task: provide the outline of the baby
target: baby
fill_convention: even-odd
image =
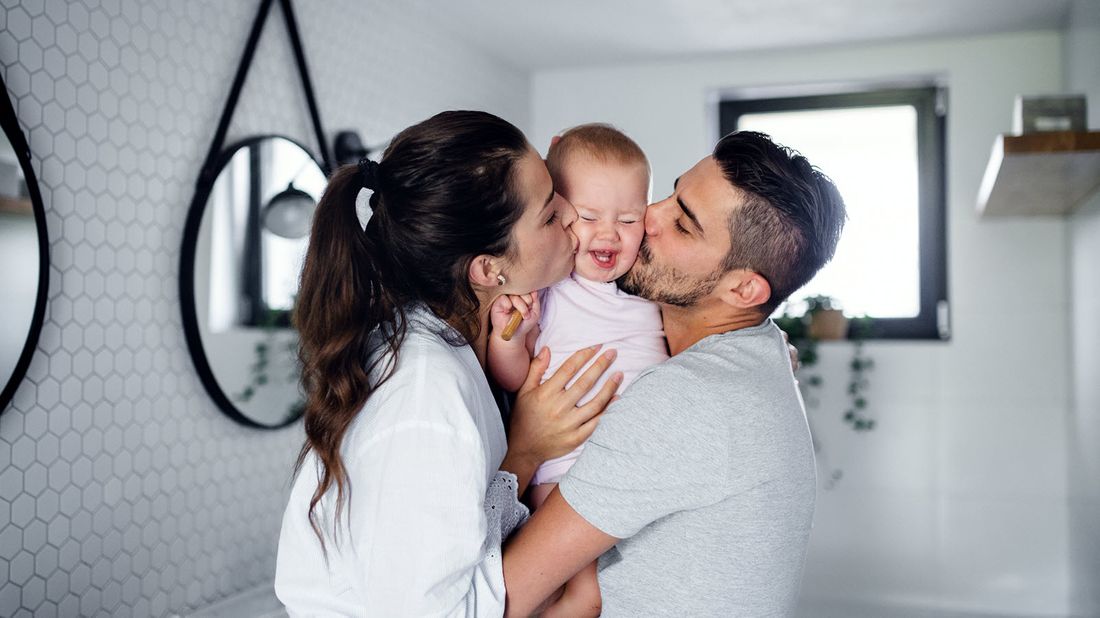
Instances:
[[[645,369],[669,358],[658,305],[619,290],[615,282],[632,267],[644,235],[644,219],[649,200],[650,174],[648,161],[639,146],[616,128],[601,124],[586,124],[568,130],[552,142],[546,161],[557,192],[573,204],[579,217],[571,228],[580,242],[572,276],[540,293],[500,298],[492,309],[493,334],[489,344],[488,364],[495,379],[505,390],[516,391],[523,384],[533,355],[546,346],[552,351],[551,363],[542,379],[548,379],[573,352],[598,344],[619,351],[615,361],[602,380],[608,379],[617,371],[623,372],[624,388]],[[569,581],[561,598],[542,615],[570,616],[599,615],[600,595],[594,562]],[[578,457],[583,445],[570,454],[545,462],[532,478],[531,500],[537,509]],[[510,341],[504,341],[500,335],[514,306],[525,318]],[[601,380],[579,403],[585,403],[600,390]]]

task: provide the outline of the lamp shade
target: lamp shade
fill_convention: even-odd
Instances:
[[[263,211],[263,226],[269,231],[281,237],[292,239],[302,238],[308,235],[316,203],[312,196],[301,190],[294,187],[292,182],[285,190],[277,194],[268,202]]]

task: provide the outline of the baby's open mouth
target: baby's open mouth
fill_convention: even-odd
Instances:
[[[589,253],[597,267],[609,270],[614,268],[617,262],[618,251],[590,251]]]

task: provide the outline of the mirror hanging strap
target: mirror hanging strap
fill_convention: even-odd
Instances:
[[[261,0],[259,8],[251,28],[241,60],[237,68],[227,101],[220,118],[212,143],[197,179],[197,186],[202,186],[206,183],[212,183],[219,171],[215,163],[224,145],[225,138],[233,112],[236,107],[262,31],[274,0]],[[323,171],[328,175],[333,169],[305,58],[304,51],[290,0],[279,0],[290,38],[295,60],[306,98],[313,126],[321,153]]]

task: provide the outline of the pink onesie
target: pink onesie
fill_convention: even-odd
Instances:
[[[593,389],[580,400],[580,405],[592,399],[606,380],[616,371],[623,371],[624,377],[622,387],[626,387],[644,370],[669,358],[659,306],[652,302],[619,290],[614,282],[605,283],[589,281],[573,273],[570,277],[543,291],[540,297],[541,310],[540,331],[534,350],[536,354],[545,346],[551,350],[551,362],[542,380],[549,378],[575,351],[602,343],[604,350],[615,348],[619,353],[613,364]],[[556,483],[572,465],[583,449],[583,445],[569,454],[543,463],[535,473],[532,484]]]

